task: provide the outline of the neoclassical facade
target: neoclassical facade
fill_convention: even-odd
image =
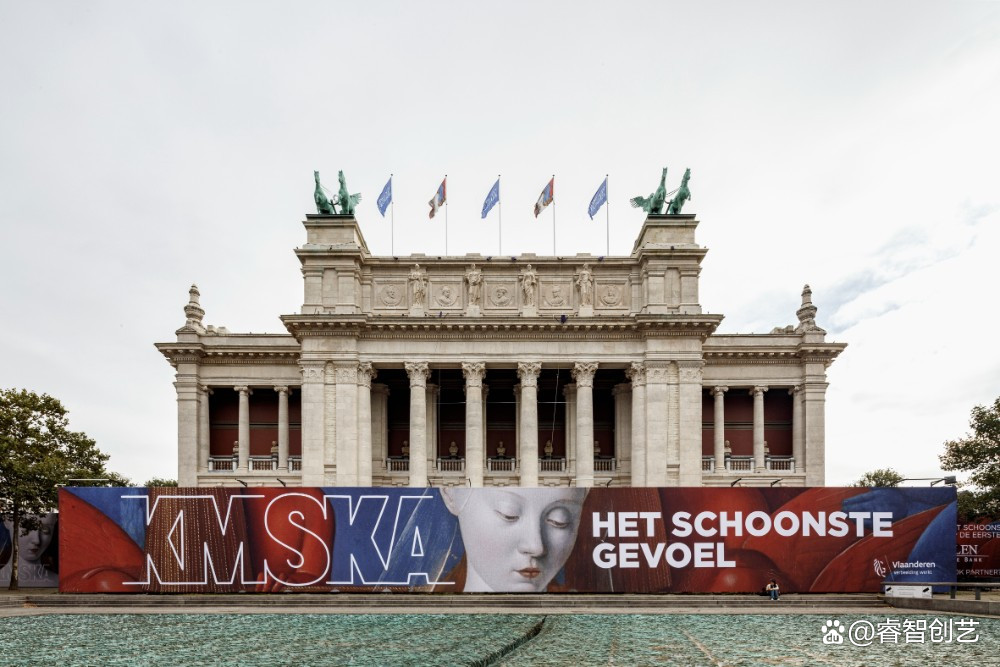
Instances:
[[[177,372],[179,481],[182,486],[250,485],[354,486],[503,485],[540,486],[637,486],[824,485],[826,369],[846,344],[826,342],[806,285],[796,325],[776,328],[770,334],[716,335],[722,315],[704,313],[699,300],[699,274],[707,250],[696,243],[694,215],[651,215],[646,219],[630,256],[518,257],[375,257],[369,252],[355,217],[306,215],[306,243],[295,251],[302,264],[304,299],[299,313],[281,316],[285,334],[239,334],[205,324],[197,287],[192,287],[176,342],[156,344]]]

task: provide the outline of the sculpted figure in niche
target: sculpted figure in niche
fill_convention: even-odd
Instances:
[[[535,306],[535,288],[537,284],[537,274],[529,263],[521,274],[523,301],[523,305],[528,306]]]
[[[465,277],[468,284],[469,296],[469,304],[477,306],[480,305],[481,295],[482,273],[473,263],[467,272]]]
[[[415,264],[413,269],[409,272],[409,279],[412,285],[413,303],[414,306],[425,306],[426,289],[425,274],[418,264]]]
[[[585,263],[580,271],[577,275],[576,282],[580,290],[580,304],[584,306],[593,306],[593,282],[592,273],[589,267],[589,264]]]

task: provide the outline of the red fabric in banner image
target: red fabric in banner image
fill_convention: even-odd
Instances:
[[[264,563],[268,569],[267,583],[255,585],[256,592],[273,592],[286,590],[289,584],[295,584],[296,590],[329,590],[331,586],[323,585],[331,563],[328,546],[334,543],[335,530],[333,514],[319,488],[299,488],[292,494],[286,488],[259,488],[252,491],[264,497],[246,503],[246,517],[251,548],[254,580],[265,581]],[[309,532],[302,530],[302,526],[308,526]]]
[[[819,573],[834,557],[860,538],[850,532],[842,537],[827,536],[821,539],[802,535],[783,537],[772,533],[761,537],[750,536],[741,539],[741,545],[744,549],[759,552],[778,566],[782,589],[785,593],[808,590]],[[808,511],[829,513],[841,510],[843,501],[847,498],[865,493],[866,488],[809,488],[772,512],[772,519],[780,512],[786,511],[798,514]]]
[[[874,565],[875,559],[881,559],[882,563],[887,566],[894,561],[905,561],[920,537],[931,522],[944,508],[938,507],[908,517],[893,524],[893,540],[880,539],[870,535],[858,541],[831,560],[807,590],[813,592],[866,591],[876,592],[880,590],[883,577],[876,572]]]
[[[143,552],[123,530],[94,507],[67,491],[59,490],[60,520],[59,537],[62,544],[73,545],[60,551],[60,592],[137,592],[137,586],[124,586],[125,581],[139,581],[142,573],[144,558]]]

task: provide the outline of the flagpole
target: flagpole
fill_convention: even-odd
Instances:
[[[392,197],[390,201],[391,215],[391,255],[394,256],[394,197]],[[390,174],[390,195],[392,195],[391,186],[393,175],[394,174]]]
[[[502,198],[498,197],[498,203],[497,201],[498,209],[498,256],[502,254]],[[500,179],[501,174],[498,174],[498,184]]]
[[[609,213],[610,203],[608,197],[608,181],[610,175],[606,174],[605,198],[606,200],[605,204],[606,212],[606,231],[607,243],[606,256],[610,257],[610,246],[609,223]]]
[[[556,220],[555,213],[554,190],[554,173],[552,179],[552,189],[551,196],[552,194],[553,217],[553,256],[556,256]]]
[[[447,194],[445,190],[445,193],[445,244],[445,256],[449,255],[448,254],[448,207]],[[445,184],[447,177],[447,173],[445,176]]]

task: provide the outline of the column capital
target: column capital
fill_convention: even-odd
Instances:
[[[300,361],[299,364],[304,382],[323,382],[326,362],[322,361]]]
[[[722,395],[729,390],[729,386],[714,386],[710,391],[713,396]]]
[[[372,385],[372,380],[377,376],[377,372],[372,363],[367,361],[365,362],[358,362],[356,380],[358,385],[370,389]]]
[[[571,400],[575,398],[577,387],[576,383],[567,383],[563,385],[563,394],[566,398]]]
[[[484,362],[462,362],[462,371],[466,381],[466,387],[471,388],[482,387],[484,377],[486,370],[486,366]]]
[[[428,362],[405,362],[404,367],[409,379],[411,388],[414,387],[426,388],[427,383],[430,373]]]
[[[614,385],[612,389],[612,395],[616,396],[624,394],[631,394],[632,388],[631,383],[620,383]]]
[[[750,395],[755,396],[763,396],[764,393],[768,391],[768,386],[754,386],[749,392]]]
[[[376,383],[372,382],[371,389],[373,394],[383,394],[387,397],[390,393],[389,386],[381,383]]]
[[[570,373],[579,387],[592,387],[595,373],[598,368],[598,362],[576,362]]]
[[[234,386],[233,389],[241,394],[251,395],[252,391],[249,386],[243,385],[241,386]]]
[[[274,391],[280,394],[289,394],[289,387],[285,385],[278,385],[273,387]]]
[[[790,395],[794,396],[799,394],[802,393],[803,389],[801,385],[796,385],[794,386],[788,390],[789,395]]]
[[[676,362],[678,370],[678,378],[680,382],[700,382],[702,371],[704,364],[703,360],[687,360]]]
[[[517,373],[523,387],[537,387],[537,380],[541,370],[541,362],[518,362]]]
[[[670,368],[669,364],[668,364],[654,366],[648,365],[646,367],[646,379],[647,383],[655,383],[660,384],[669,382]]]
[[[210,396],[214,393],[211,387],[207,385],[199,385],[198,390],[203,393]]]
[[[634,386],[641,386],[646,384],[646,368],[644,363],[640,362],[632,362],[626,370],[626,376]]]

